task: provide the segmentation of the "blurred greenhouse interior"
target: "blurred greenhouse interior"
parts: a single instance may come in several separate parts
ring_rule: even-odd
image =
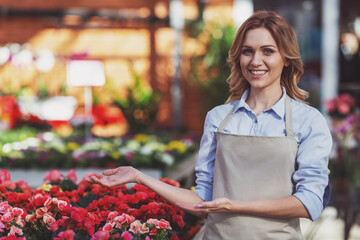
[[[72,1],[56,0],[0,0],[0,168],[9,170],[13,182],[25,179],[33,189],[40,186],[46,173],[52,169],[60,169],[63,175],[70,169],[75,169],[84,177],[89,170],[99,173],[104,169],[124,165],[140,168],[157,178],[162,177],[175,180],[185,187],[190,188],[194,186],[194,168],[206,113],[214,107],[224,103],[229,96],[227,78],[230,72],[226,59],[237,29],[245,19],[258,10],[272,10],[284,17],[293,27],[297,36],[305,71],[299,85],[310,93],[309,104],[317,108],[326,116],[333,135],[334,144],[329,163],[332,192],[331,200],[322,217],[314,222],[302,221],[304,239],[315,240],[360,239],[360,120],[359,116],[360,98],[360,1],[356,0],[136,0],[129,1],[109,0],[76,0]],[[184,218],[185,224],[192,227],[179,233],[180,239],[200,239],[197,233],[202,225],[200,219]],[[330,103],[344,106],[338,112],[329,107]],[[0,173],[0,186],[5,181]]]

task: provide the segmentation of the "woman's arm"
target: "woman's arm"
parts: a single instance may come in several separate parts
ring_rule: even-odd
[[[270,200],[252,201],[240,201],[230,200],[226,198],[220,198],[209,202],[205,202],[198,204],[178,203],[177,205],[183,209],[190,211],[197,211],[203,213],[221,212],[225,212],[245,214],[265,217],[280,218],[311,218],[308,212],[302,203],[297,198],[293,196],[283,198]]]
[[[184,203],[197,205],[204,201],[199,197],[192,191],[187,189],[176,187],[160,181],[151,177],[132,167],[127,166],[103,171],[103,174],[107,177],[99,178],[95,176],[91,176],[90,182],[97,183],[104,186],[110,187],[128,183],[132,182],[144,185],[152,190],[171,203],[174,204],[178,202],[184,202]],[[203,217],[205,217],[204,213],[196,211],[197,212],[192,212],[189,210],[190,213]]]

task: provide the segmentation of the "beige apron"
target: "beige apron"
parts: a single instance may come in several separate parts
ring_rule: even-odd
[[[290,98],[286,96],[285,106],[286,132],[286,136],[275,137],[253,136],[236,135],[223,132],[224,128],[233,116],[235,108],[229,113],[220,125],[216,134],[217,144],[213,184],[213,199],[224,197],[233,200],[247,201],[273,199],[291,196],[294,190],[294,185],[292,181],[292,176],[295,170],[295,162],[297,154],[297,141],[293,136]],[[279,239],[283,240],[292,239],[302,239],[302,235],[298,218],[270,218],[253,216],[244,214],[228,213],[210,213],[207,220],[203,239],[208,240],[237,239],[246,240]]]

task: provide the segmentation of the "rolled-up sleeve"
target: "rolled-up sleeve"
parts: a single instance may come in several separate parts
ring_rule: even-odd
[[[211,112],[209,112],[205,119],[204,128],[204,132],[200,144],[199,155],[195,169],[196,173],[196,186],[194,191],[199,197],[205,201],[211,201],[212,197],[214,165],[216,148],[216,141],[215,132],[218,128],[211,122]]]
[[[313,221],[321,215],[324,207],[324,195],[327,195],[329,178],[328,160],[332,145],[332,138],[325,118],[316,110],[307,118],[309,122],[303,125],[306,129],[299,145],[297,157],[297,169],[293,175],[293,179],[296,185],[296,191],[293,195],[299,199],[308,211]]]

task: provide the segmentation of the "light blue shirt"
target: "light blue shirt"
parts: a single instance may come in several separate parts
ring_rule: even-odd
[[[296,191],[293,195],[301,201],[308,211],[312,220],[318,219],[329,199],[330,192],[329,179],[328,158],[332,145],[332,138],[326,120],[318,110],[301,102],[291,99],[291,104],[293,119],[293,132],[298,144],[298,150],[296,162],[298,167],[293,176],[293,180],[296,187]],[[279,101],[270,108],[263,111],[256,116],[245,101],[248,95],[248,90],[246,90],[240,100],[218,106],[208,112],[205,120],[204,131],[201,141],[198,160],[196,166],[196,182],[195,193],[201,198],[206,201],[212,201],[212,193],[214,166],[216,147],[216,139],[215,134],[220,124],[236,104],[235,114],[225,128],[224,132],[241,135],[260,136],[286,136],[285,123],[285,89],[283,88],[283,95]]]

